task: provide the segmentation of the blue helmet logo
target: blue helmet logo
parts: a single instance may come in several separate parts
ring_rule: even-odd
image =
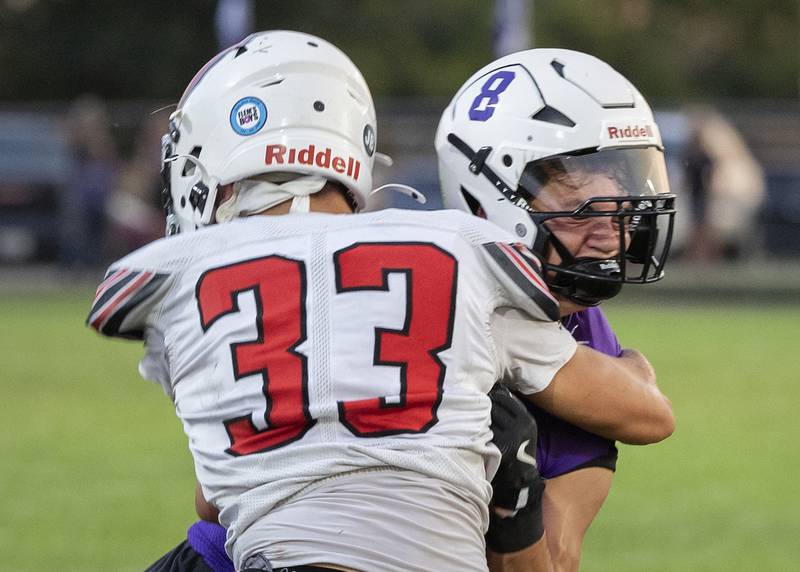
[[[245,97],[236,102],[232,108],[230,114],[230,123],[233,130],[238,134],[244,136],[248,136],[254,134],[260,130],[266,122],[267,116],[267,109],[264,103],[259,99],[255,97]]]

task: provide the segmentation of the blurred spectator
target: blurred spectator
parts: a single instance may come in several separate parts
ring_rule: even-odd
[[[107,199],[116,182],[118,168],[116,147],[111,135],[110,120],[105,104],[97,97],[85,94],[75,101],[68,112],[66,120],[66,137],[72,166],[61,200],[61,227],[60,260],[65,267],[78,270],[103,266],[107,262],[105,252],[106,220],[105,209]]]
[[[722,258],[733,259],[750,255],[759,250],[761,240],[756,224],[759,209],[764,199],[765,191],[764,176],[761,167],[751,153],[739,132],[716,111],[706,108],[697,108],[689,112],[689,123],[692,128],[684,159],[687,189],[690,194],[692,229],[687,255],[693,260],[706,261]]]
[[[114,259],[164,235],[164,220],[161,204],[160,151],[161,150],[160,137],[166,130],[166,112],[153,115],[150,115],[143,121],[136,138],[132,155],[123,168],[119,181],[107,204],[106,210],[109,223],[112,229],[109,235],[109,248]]]
[[[685,153],[684,163],[685,167],[685,180],[686,188],[690,195],[691,207],[691,222],[692,236],[690,241],[692,257],[700,259],[710,257],[718,251],[718,245],[710,243],[714,240],[707,217],[707,205],[710,189],[712,160],[704,145],[699,129],[695,128],[690,134]]]

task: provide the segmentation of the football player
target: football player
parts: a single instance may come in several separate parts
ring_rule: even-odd
[[[435,137],[444,205],[485,217],[512,232],[544,262],[543,277],[559,302],[564,325],[581,342],[614,357],[624,353],[601,311],[595,306],[617,294],[624,283],[649,283],[661,279],[670,244],[675,198],[669,191],[661,139],[649,106],[633,85],[607,64],[589,55],[564,49],[534,49],[505,56],[477,71],[459,90],[443,114]],[[538,463],[542,475],[548,479],[544,497],[544,525],[547,543],[555,570],[578,571],[583,536],[607,496],[618,456],[613,440],[593,434],[577,419],[573,425],[554,416],[550,402],[531,407],[539,426]],[[498,570],[510,570],[515,555],[493,554]]]
[[[650,443],[667,437],[675,426],[671,411],[642,355],[632,352],[616,359],[579,345],[559,323],[559,305],[542,280],[539,260],[513,236],[489,222],[458,211],[421,212],[390,210],[352,215],[367,204],[377,139],[372,98],[360,72],[341,51],[318,37],[283,31],[258,33],[212,59],[191,82],[173,115],[164,150],[169,236],[114,262],[98,290],[87,322],[103,335],[143,340],[147,351],[139,367],[143,376],[160,384],[172,399],[188,437],[204,502],[216,509],[227,532],[227,550],[237,570],[343,570],[389,572],[428,570],[486,571],[484,532],[489,522],[490,477],[512,458],[530,459],[529,442],[510,454],[491,445],[490,391],[498,380],[553,412],[605,436],[633,443]],[[520,494],[508,513],[529,509]]]

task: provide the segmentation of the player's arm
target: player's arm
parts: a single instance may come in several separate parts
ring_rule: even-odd
[[[497,285],[498,305],[492,318],[491,331],[504,379],[539,406],[554,415],[595,434],[632,444],[646,444],[663,440],[673,433],[675,424],[670,402],[657,388],[653,369],[641,353],[631,349],[619,357],[610,357],[584,346],[578,346],[566,330],[558,324],[559,306],[541,275],[541,264],[533,254],[521,245],[495,242],[482,244],[479,250]]]
[[[610,439],[614,439],[631,444],[645,444],[658,442],[670,436],[676,426],[670,402],[659,390],[655,381],[655,372],[645,357],[637,350],[625,350],[621,356],[616,358],[608,356],[584,346],[578,346],[573,357],[560,368],[544,390],[526,396],[544,410],[584,429]]]
[[[490,572],[551,572],[553,569],[545,537],[543,537],[538,542],[524,549],[511,553],[498,553],[491,551],[487,551],[487,563]]]

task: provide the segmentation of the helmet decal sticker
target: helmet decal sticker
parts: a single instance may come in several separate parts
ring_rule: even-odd
[[[315,143],[302,148],[290,147],[280,144],[268,144],[266,148],[264,165],[269,166],[277,164],[316,166],[325,169],[331,170],[339,174],[343,174],[358,182],[361,168],[361,162],[352,156],[344,156],[336,155],[330,147],[318,151]]]
[[[363,141],[365,150],[370,157],[374,154],[375,150],[376,138],[374,128],[368,123],[363,130]]]
[[[628,145],[645,144],[660,147],[660,143],[658,133],[654,123],[647,119],[633,119],[629,120],[603,121],[599,138],[600,142],[600,147]]]
[[[234,132],[243,136],[247,136],[255,134],[262,128],[266,121],[267,117],[267,109],[264,103],[259,99],[255,97],[245,97],[236,102],[232,108],[230,114],[230,124]]]
[[[515,72],[508,70],[501,70],[489,77],[483,85],[479,94],[477,95],[469,109],[469,118],[474,121],[485,121],[492,117],[495,110],[495,106],[499,101],[499,95],[507,89],[515,77]]]

